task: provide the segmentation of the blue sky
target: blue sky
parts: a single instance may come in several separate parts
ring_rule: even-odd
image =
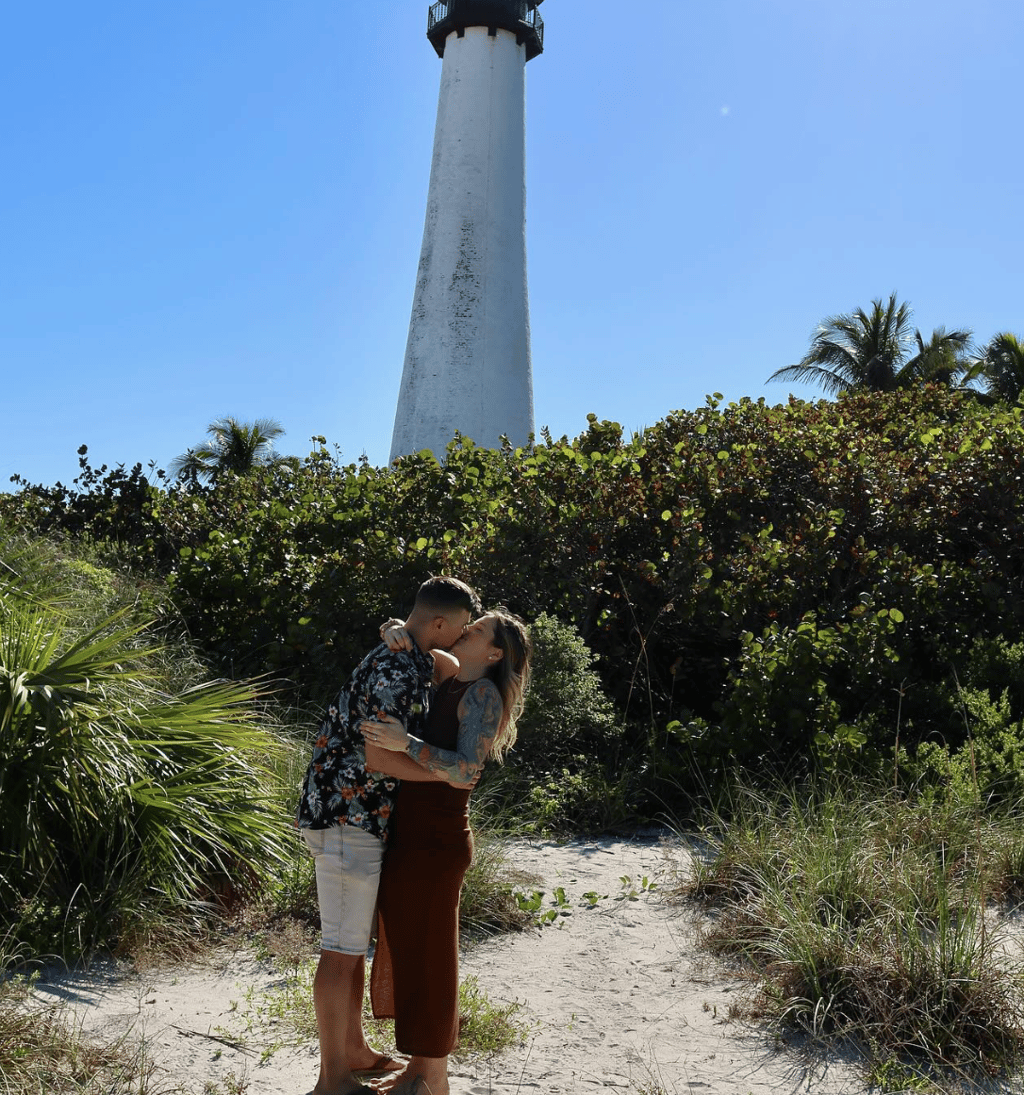
[[[95,463],[167,462],[200,440],[215,417],[276,417],[287,431],[278,448],[304,456],[312,435],[324,434],[346,460],[387,461],[423,224],[440,63],[425,37],[427,0],[179,0],[174,5],[118,0],[43,0],[4,5],[4,62],[0,69],[0,367],[4,408],[0,445],[0,490],[14,471],[34,482],[71,481],[83,442]],[[1024,7],[1015,0],[736,0],[718,5],[661,0],[547,0],[545,53],[528,65],[528,238],[536,422],[559,436],[580,434],[590,411],[634,431],[716,392],[783,402],[791,388],[764,382],[772,370],[800,359],[819,320],[897,291],[922,331],[967,326],[984,342],[1000,330],[1024,331],[1020,53]]]

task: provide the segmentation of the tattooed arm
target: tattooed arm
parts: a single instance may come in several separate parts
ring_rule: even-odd
[[[502,700],[497,688],[489,679],[481,678],[470,687],[459,706],[459,726],[457,750],[451,751],[432,746],[411,735],[407,735],[406,751],[411,758],[430,772],[444,773],[452,785],[465,786],[473,783],[481,771],[499,727],[502,714]]]
[[[423,782],[434,781],[448,782],[446,775],[440,772],[431,772],[415,762],[412,758],[402,753],[388,750],[368,742],[366,746],[366,768],[368,772],[374,774],[378,773],[409,781]]]
[[[473,789],[478,781],[481,768],[467,783],[461,779],[453,779],[448,768],[438,767],[429,769],[412,758],[406,751],[409,741],[419,741],[407,733],[403,722],[393,716],[383,714],[374,719],[360,720],[359,728],[365,739],[366,768],[369,773],[387,775],[407,781],[427,782],[438,781]]]

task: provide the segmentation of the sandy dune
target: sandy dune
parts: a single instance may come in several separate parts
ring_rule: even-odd
[[[454,1095],[514,1095],[519,1092],[580,1093],[609,1088],[640,1093],[750,1095],[813,1092],[822,1095],[854,1095],[867,1091],[852,1061],[803,1054],[774,1042],[756,1027],[729,1018],[730,1008],[745,986],[698,953],[695,943],[698,926],[662,895],[686,852],[679,845],[656,837],[515,845],[512,862],[542,879],[546,910],[559,886],[570,914],[543,928],[482,942],[463,957],[462,975],[474,975],[492,1001],[518,1001],[531,1030],[521,1048],[490,1058],[454,1062],[452,1088]],[[274,1023],[263,1020],[248,1031],[254,1005],[281,982],[270,965],[245,952],[219,952],[201,966],[136,974],[108,968],[46,978],[37,986],[36,997],[44,1006],[63,1001],[84,1028],[106,1036],[144,1036],[163,1084],[199,1094],[212,1089],[220,1095],[243,1088],[250,1095],[304,1095],[316,1079],[316,1044],[277,1048]]]

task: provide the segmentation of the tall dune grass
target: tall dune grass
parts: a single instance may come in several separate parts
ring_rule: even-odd
[[[767,795],[744,789],[730,803],[729,815],[708,820],[709,855],[697,859],[683,889],[715,913],[705,941],[712,951],[748,962],[760,975],[759,1011],[818,1036],[857,1036],[878,1062],[908,1064],[924,1075],[1011,1074],[1024,1063],[1024,977],[998,906],[1019,891],[1023,817],[1014,812],[982,813],[975,802],[922,802],[888,791],[835,786]]]

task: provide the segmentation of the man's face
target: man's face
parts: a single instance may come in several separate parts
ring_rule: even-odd
[[[437,618],[443,622],[436,635],[436,646],[443,650],[450,650],[455,643],[461,638],[471,618],[471,613],[467,610],[456,610],[446,616]]]

